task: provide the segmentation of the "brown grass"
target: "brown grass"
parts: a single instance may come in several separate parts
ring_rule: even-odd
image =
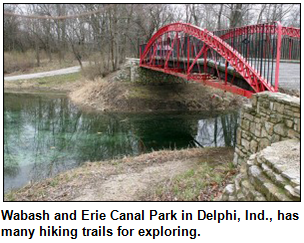
[[[36,61],[34,52],[29,51],[25,53],[12,52],[12,53],[5,52],[4,55],[4,72],[5,74],[14,72],[19,71],[23,72],[35,67],[36,63],[34,62]]]
[[[4,52],[4,75],[15,75],[33,73],[42,72],[60,69],[78,65],[78,62],[74,60],[74,58],[70,55],[66,55],[65,60],[62,60],[60,64],[58,57],[54,54],[52,61],[49,60],[47,54],[43,51],[41,51],[40,56],[40,66],[37,66],[36,56],[34,51],[28,51],[24,53],[20,52]]]
[[[116,75],[118,72],[115,72],[103,79],[101,78],[97,79],[93,82],[88,82],[78,90],[75,90],[69,95],[72,101],[85,108],[101,111],[136,112],[163,111],[203,111],[214,110],[212,111],[231,110],[238,109],[241,104],[243,103],[242,98],[231,94],[195,83],[185,84],[168,84],[160,85],[125,82],[118,82],[111,79],[111,75]],[[223,96],[224,98],[220,100],[212,99],[212,94],[218,94],[218,96]]]
[[[212,201],[220,195],[227,184],[234,178],[237,173],[237,169],[232,165],[233,153],[233,149],[225,148],[208,148],[209,151],[201,156],[193,167],[171,178],[162,181],[155,186],[148,189],[141,197],[144,201]]]
[[[63,173],[53,178],[48,179],[5,194],[5,201],[58,201],[81,200],[85,201],[131,200],[175,200],[176,196],[172,194],[171,188],[177,188],[180,192],[177,200],[208,200],[217,195],[222,189],[227,181],[233,174],[235,169],[229,167],[232,160],[233,149],[225,148],[210,148],[200,149],[196,148],[190,149],[171,151],[166,150],[154,152],[134,157],[127,157],[115,160],[87,163],[80,167]],[[191,188],[195,188],[196,194],[188,196],[188,192]],[[121,190],[123,188],[115,197],[112,196],[114,192]],[[208,197],[199,197],[196,195],[208,195]],[[201,185],[204,180],[206,180],[204,188]],[[134,185],[134,175],[137,179]],[[179,180],[172,179],[172,175]],[[161,187],[161,194],[158,193]],[[191,171],[197,171],[195,174]],[[169,183],[170,187],[166,187]]]
[[[95,80],[96,78],[100,78],[104,77],[110,73],[110,71],[102,64],[104,63],[99,62],[97,63],[92,63],[87,66],[84,67],[82,71],[82,75],[89,80]]]

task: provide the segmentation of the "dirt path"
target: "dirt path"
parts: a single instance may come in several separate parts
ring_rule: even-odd
[[[30,74],[18,75],[16,76],[4,77],[4,81],[9,81],[24,80],[41,78],[45,77],[61,75],[75,73],[80,71],[81,70],[80,66],[75,66],[73,67],[72,67],[56,70],[45,72],[36,73]]]
[[[142,171],[132,172],[125,171],[124,173],[109,176],[105,181],[98,181],[95,185],[91,185],[83,191],[82,195],[73,199],[73,201],[135,201],[140,200],[140,196],[147,190],[152,186],[162,181],[168,179],[172,179],[176,175],[181,173],[194,166],[195,161],[191,160],[173,160],[175,161],[170,161],[163,164],[158,164],[144,168]]]

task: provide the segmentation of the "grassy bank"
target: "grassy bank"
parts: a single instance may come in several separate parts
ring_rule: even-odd
[[[198,201],[202,200],[208,201],[220,194],[226,184],[233,178],[236,173],[236,169],[232,166],[233,148],[207,148],[201,149],[196,148],[190,149],[171,151],[164,150],[141,155],[134,157],[126,157],[122,159],[86,163],[81,167],[73,169],[41,182],[28,185],[18,190],[5,194],[5,201],[106,201]]]
[[[5,81],[4,84],[4,88],[9,91],[9,90],[14,91],[27,91],[25,90],[32,91],[38,90],[47,91],[70,91],[78,87],[83,81],[81,74],[81,73],[77,72],[79,73],[72,73],[70,74],[53,76],[41,78],[27,80]]]
[[[168,111],[205,111],[214,110],[219,111],[236,110],[242,105],[243,100],[240,96],[236,96],[232,94],[196,83],[186,83],[152,84],[137,83],[118,81],[110,81],[106,79],[98,79],[93,82],[89,82],[69,94],[69,96],[74,103],[85,108],[89,108],[94,110],[101,111],[130,112]]]
[[[193,168],[191,168],[182,173],[155,185],[153,188],[148,190],[141,198],[148,201],[212,201],[220,195],[223,189],[234,176],[238,172],[231,161],[231,151],[223,150],[218,152],[222,154],[223,161],[218,160],[222,155],[210,156],[199,159]],[[228,159],[224,157],[228,155]]]

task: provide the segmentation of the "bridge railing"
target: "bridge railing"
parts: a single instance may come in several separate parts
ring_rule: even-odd
[[[300,38],[298,38],[287,36],[283,36],[282,40],[281,49],[281,60],[292,61],[296,62],[300,62],[301,51],[300,46],[301,48]]]
[[[218,87],[250,97],[252,93],[268,90],[273,92],[278,90],[280,59],[298,60],[300,56],[300,33],[299,29],[287,27],[282,27],[279,22],[274,22],[211,32],[197,27],[190,24],[179,23],[175,23],[165,26],[155,33],[147,44],[140,45],[140,66],[164,72],[191,80],[202,81],[211,85]],[[209,81],[212,76],[217,76],[219,81],[217,84]],[[236,73],[240,75],[235,79]]]
[[[279,68],[281,60],[299,62],[300,58],[300,36],[299,29],[291,27],[284,27],[278,22],[271,23],[267,23],[222,30],[212,32],[214,34],[222,39],[230,45],[234,49],[240,53],[251,66],[257,70],[259,74],[263,77],[273,86],[275,86],[275,90],[278,91],[279,77]]]
[[[272,86],[274,86],[276,91],[278,89],[279,69],[280,61],[281,39],[282,34],[281,25],[275,22],[276,23],[267,23],[230,29],[217,31],[214,31],[213,34],[219,37],[226,42],[235,50],[240,53],[243,57],[259,74],[262,77]]]

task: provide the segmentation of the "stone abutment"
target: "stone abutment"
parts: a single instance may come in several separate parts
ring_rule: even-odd
[[[233,164],[240,167],[240,173],[236,178],[233,184],[228,185],[219,200],[226,201],[296,201],[300,200],[300,99],[295,97],[280,93],[263,92],[253,96],[251,104],[243,107],[240,119],[240,125],[237,132],[237,139]]]

